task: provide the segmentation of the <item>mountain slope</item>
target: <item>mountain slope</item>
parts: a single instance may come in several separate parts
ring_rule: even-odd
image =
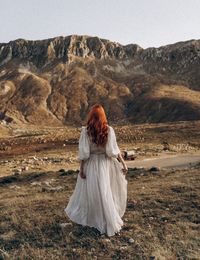
[[[157,48],[143,49],[135,44],[125,46],[96,37],[71,35],[73,36],[61,37],[40,41],[28,41],[21,39],[4,44],[0,44],[0,120],[18,123],[26,123],[48,125],[79,124],[83,122],[90,106],[95,103],[100,103],[104,105],[110,121],[118,123],[127,122],[159,122],[183,120],[200,120],[200,104],[199,100],[200,90],[200,40],[193,40],[186,42],[182,42]]]

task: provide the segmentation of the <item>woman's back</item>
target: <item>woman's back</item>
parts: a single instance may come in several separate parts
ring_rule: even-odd
[[[117,157],[117,156],[120,152],[118,145],[117,145],[115,133],[112,127],[110,126],[108,126],[108,134],[107,141],[105,145],[105,146],[96,145],[92,140],[92,137],[89,136],[87,132],[87,127],[82,127],[81,136],[80,135],[79,146],[79,154],[78,158],[81,160],[85,160],[88,159],[91,154],[105,154],[109,157]]]
[[[106,148],[104,147],[98,146],[94,143],[91,141],[91,138],[90,141],[90,154],[105,154],[106,152]]]
[[[106,152],[106,146],[100,146],[96,144],[92,141],[92,137],[90,137],[87,133],[88,138],[89,138],[90,154],[105,154]]]

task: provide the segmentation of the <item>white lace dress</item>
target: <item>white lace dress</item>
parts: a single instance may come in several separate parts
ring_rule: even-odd
[[[109,125],[108,134],[108,140],[105,148],[99,147],[95,144],[91,142],[88,136],[86,127],[82,127],[82,129],[79,141],[79,159],[84,161],[84,172],[86,175],[86,179],[83,179],[78,175],[75,189],[70,199],[65,211],[68,216],[72,221],[85,226],[94,227],[99,230],[101,234],[105,233],[109,236],[112,236],[121,229],[123,222],[121,218],[125,213],[127,198],[127,181],[122,172],[122,165],[116,158],[120,151],[117,144],[115,133],[112,127]]]

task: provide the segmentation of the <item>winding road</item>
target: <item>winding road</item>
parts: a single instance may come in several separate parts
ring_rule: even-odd
[[[130,167],[140,167],[149,168],[154,166],[162,168],[183,168],[187,167],[191,165],[196,165],[194,164],[200,163],[200,153],[197,153],[193,154],[184,154],[170,155],[166,155],[154,158],[150,158],[142,159],[131,161],[127,161],[127,166]]]

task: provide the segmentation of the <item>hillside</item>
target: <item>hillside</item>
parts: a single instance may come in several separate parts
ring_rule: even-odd
[[[110,121],[117,123],[127,123],[164,122],[186,120],[200,120],[200,40],[193,40],[155,48],[144,49],[135,44],[124,45],[95,37],[73,35],[38,41],[29,41],[21,39],[0,44],[0,120],[2,124],[29,124],[57,126],[83,123],[88,110],[91,105],[98,102],[104,105]]]

